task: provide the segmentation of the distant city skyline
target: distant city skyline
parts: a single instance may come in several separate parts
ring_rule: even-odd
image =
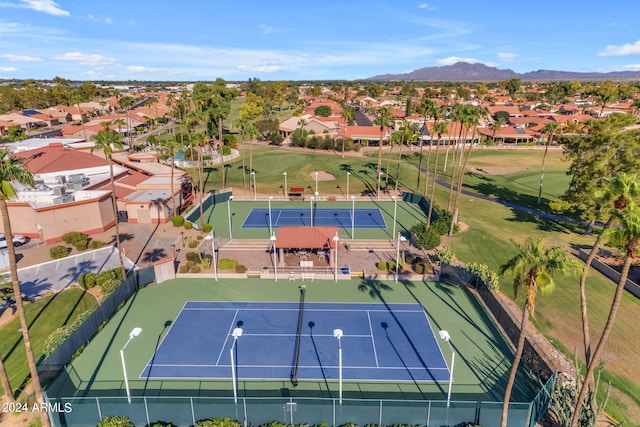
[[[490,2],[438,0],[430,2],[398,0],[298,2],[249,0],[244,2],[224,2],[111,0],[107,2],[68,0],[0,0],[0,79],[51,79],[57,76],[71,80],[153,80],[180,81],[210,80],[220,77],[226,80],[239,81],[255,78],[262,80],[355,80],[382,74],[401,74],[421,68],[452,64],[460,61],[483,64],[522,73],[541,69],[580,72],[640,71],[640,34],[637,30],[638,2],[615,0],[606,3],[576,2],[527,3],[498,0]]]

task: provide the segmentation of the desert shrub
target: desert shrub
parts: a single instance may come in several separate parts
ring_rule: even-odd
[[[246,273],[248,270],[248,268],[244,265],[237,265],[235,268],[236,273]]]
[[[199,241],[203,240],[203,236],[199,234],[199,235],[196,236],[197,240]]]
[[[410,254],[406,254],[405,257],[405,262],[409,264],[411,264],[413,263],[415,258],[414,255]]]
[[[193,228],[193,224],[192,223],[187,221],[186,223],[185,221],[183,226],[185,230],[189,230]]]
[[[106,242],[101,241],[97,240],[91,240],[88,245],[89,248],[92,249],[97,249],[106,246]]]
[[[97,427],[135,427],[135,425],[128,417],[124,416],[105,416],[97,425]]]
[[[420,263],[421,264],[415,264],[413,268],[416,274],[424,274],[424,264]]]
[[[65,233],[61,236],[60,237],[62,241],[68,244],[74,245],[74,244],[77,240],[81,240],[86,238],[87,236],[80,232],[68,232],[66,233]]]
[[[422,263],[423,262],[423,258],[419,256],[416,256],[413,261],[413,263],[418,264],[418,263]]]
[[[390,271],[395,271],[396,267],[396,265],[395,261],[388,261],[387,264],[387,270]]]
[[[235,270],[236,266],[238,265],[238,261],[225,258],[223,258],[219,260],[218,267],[223,270]]]
[[[451,212],[444,210],[439,211],[440,214],[439,219],[431,223],[430,230],[434,229],[436,233],[441,236],[449,233],[451,223],[453,219],[453,216]],[[458,225],[454,225],[454,234],[459,231]]]
[[[85,289],[89,289],[95,286],[96,284],[96,274],[92,272],[82,273],[78,278],[78,283],[81,287]]]
[[[170,422],[158,421],[155,422],[149,425],[151,427],[177,427],[176,425]]]
[[[79,251],[85,251],[88,247],[88,240],[79,240],[78,242],[77,240],[74,244],[75,249]]]
[[[184,225],[185,221],[183,216],[177,215],[179,216],[173,216],[172,219],[172,223],[174,226],[175,227],[180,227]]]
[[[440,243],[440,236],[437,231],[436,227],[430,227],[428,231],[426,231],[423,224],[419,223],[411,227],[410,231],[416,235],[417,239],[417,243],[419,247],[426,250],[430,250],[436,248]]]
[[[50,256],[54,259],[58,259],[66,257],[69,253],[70,251],[68,247],[59,245],[51,248],[50,249]]]
[[[240,427],[240,423],[230,418],[211,418],[209,419],[201,420],[195,423],[194,427]]]
[[[384,271],[388,270],[388,263],[385,261],[380,261],[378,262],[377,262],[376,266],[378,269],[379,270]]]
[[[194,265],[189,268],[189,273],[200,273],[201,271],[201,270],[200,266],[196,265]]]
[[[189,251],[191,252],[187,252],[185,256],[187,261],[191,261],[196,262],[198,259],[198,254],[197,252]]]
[[[179,273],[187,273],[189,271],[189,267],[188,266],[183,264],[184,265],[180,265],[179,269]]]
[[[500,279],[499,275],[485,264],[471,263],[466,265],[465,269],[470,272],[474,274],[479,280],[492,290],[496,291],[499,290],[499,285]]]
[[[203,232],[207,233],[211,232],[213,228],[211,224],[206,223],[204,224],[203,225]]]
[[[196,248],[198,245],[198,241],[196,240],[192,241],[191,240],[188,244],[188,247],[192,249]]]
[[[192,267],[196,265],[195,261],[187,261],[185,265],[190,269]]]
[[[435,254],[437,256],[438,260],[438,264],[443,263],[447,264],[451,264],[452,261],[455,260],[455,255],[449,246],[440,249],[436,249]]]

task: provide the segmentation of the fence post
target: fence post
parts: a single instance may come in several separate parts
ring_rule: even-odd
[[[193,398],[191,397],[189,398],[190,402],[190,406],[192,419],[193,424],[191,425],[195,425],[196,424],[194,408],[193,403]]]
[[[147,401],[146,397],[143,398],[144,404],[146,417],[147,421],[147,425],[151,425],[150,421],[148,408]]]
[[[381,427],[382,427],[383,403],[383,402],[381,399],[379,402],[379,421],[378,426]]]
[[[336,427],[336,408],[335,399],[332,399],[332,414],[333,412],[332,421],[332,427]]]
[[[101,409],[99,401],[99,397],[96,397],[96,402],[97,408],[99,419],[97,424],[101,421],[103,417],[102,416]]]

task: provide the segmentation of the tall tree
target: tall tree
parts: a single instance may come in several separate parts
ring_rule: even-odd
[[[347,105],[343,105],[341,111],[341,116],[343,123],[344,128],[351,125],[355,122],[355,113],[353,109]],[[342,139],[342,158],[344,158],[346,136],[345,136],[343,132]]]
[[[35,183],[32,173],[23,166],[24,160],[10,157],[10,151],[6,149],[0,149],[0,214],[2,218],[4,232],[6,240],[11,281],[25,349],[28,364],[31,376],[31,380],[38,404],[44,404],[44,398],[36,363],[31,343],[29,329],[25,313],[20,283],[18,276],[16,257],[7,202],[16,196],[14,184],[18,183],[32,187]],[[40,415],[42,426],[49,426],[49,418],[44,410]],[[12,391],[7,379],[7,385],[3,379],[2,384],[6,395],[10,395]]]
[[[126,273],[122,251],[120,237],[120,230],[118,218],[117,200],[116,196],[114,175],[112,154],[115,149],[122,150],[123,146],[122,138],[121,134],[114,130],[109,129],[109,122],[103,123],[104,129],[95,134],[92,139],[96,142],[91,149],[92,153],[97,150],[102,151],[109,164],[111,194],[112,206],[115,223],[115,236],[116,246],[119,258],[122,279],[126,279]]]
[[[625,254],[624,262],[620,272],[620,276],[605,325],[587,367],[585,378],[590,378],[598,366],[600,356],[613,327],[621,299],[631,266],[638,252],[640,237],[640,208],[631,201],[624,210],[613,209],[611,213],[619,224],[618,227],[609,228],[606,232],[614,245],[621,247]],[[590,388],[589,381],[584,381],[580,389],[576,402],[571,427],[577,427],[582,407]]]
[[[392,112],[391,107],[385,106],[377,109],[376,112],[376,116],[373,124],[378,125],[380,133],[379,139],[378,152],[378,159],[376,177],[379,186],[381,187],[380,182],[381,178],[382,160],[382,151],[385,133],[387,129],[392,123]],[[379,193],[375,195],[379,198]],[[386,182],[385,185],[386,188]]]
[[[429,200],[429,209],[427,217],[427,221],[425,226],[427,230],[429,229],[433,213],[434,207],[433,209],[435,195],[435,191],[437,182],[438,166],[439,155],[441,138],[443,133],[446,133],[448,129],[448,122],[438,122],[434,124],[433,131],[437,136],[435,158],[433,169],[432,185],[431,190],[431,194]]]
[[[134,98],[130,96],[125,96],[120,98],[118,102],[120,106],[124,111],[126,119],[127,127],[127,131],[128,145],[132,145],[133,138],[132,137],[131,122],[131,118],[129,114],[129,110],[135,102]]]
[[[417,113],[421,114],[423,118],[423,125],[425,130],[428,131],[427,121],[428,117],[433,117],[431,116],[437,115],[437,107],[434,101],[432,100],[425,94],[421,99],[420,103],[416,107]],[[422,166],[423,152],[424,139],[422,137],[420,141],[419,161],[416,188],[416,192],[419,192]],[[426,167],[425,179],[427,178],[428,168],[428,163]]]
[[[541,203],[542,192],[543,188],[543,183],[545,168],[546,157],[547,157],[549,147],[552,142],[554,137],[560,129],[560,125],[556,122],[550,122],[543,127],[542,132],[547,134],[547,139],[543,155],[542,162],[540,180],[538,193],[537,204]]]
[[[264,112],[264,106],[265,102],[263,98],[253,93],[248,93],[243,103],[239,107],[239,112],[240,118],[247,121],[247,125],[251,124],[251,130],[256,131],[255,125]],[[249,172],[253,171],[253,162],[252,149],[253,145],[250,140],[249,153]],[[251,136],[256,136],[257,132],[249,133],[251,132],[244,132]]]
[[[528,238],[523,245],[517,244],[517,254],[501,266],[501,274],[509,273],[514,276],[513,286],[515,299],[522,288],[526,293],[525,302],[521,319],[520,331],[515,354],[505,389],[501,422],[501,427],[507,427],[509,403],[516,375],[523,352],[529,316],[534,316],[535,310],[535,299],[539,290],[542,295],[549,295],[554,291],[555,285],[554,277],[556,277],[577,271],[579,265],[573,257],[564,248],[556,247],[545,249],[543,241],[538,238]]]
[[[177,215],[175,194],[174,183],[175,159],[175,155],[179,150],[183,148],[180,144],[175,137],[169,139],[163,140],[160,145],[161,149],[161,153],[165,156],[170,159],[170,165],[171,169],[170,176],[170,186],[172,202],[172,215]]]

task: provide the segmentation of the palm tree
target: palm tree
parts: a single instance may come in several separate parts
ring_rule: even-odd
[[[437,141],[434,166],[433,173],[431,195],[429,199],[429,204],[430,206],[427,218],[426,229],[429,229],[432,216],[435,194],[436,185],[438,169],[438,163],[441,137],[443,133],[447,132],[448,128],[448,123],[444,122],[436,122],[433,128],[433,132],[438,135]]]
[[[538,238],[528,238],[523,245],[517,244],[517,254],[503,265],[501,267],[501,274],[510,273],[514,276],[513,288],[516,299],[519,289],[524,288],[526,296],[520,327],[520,331],[515,354],[505,389],[501,422],[501,427],[507,427],[509,402],[517,371],[523,351],[529,316],[534,316],[535,308],[535,300],[538,290],[544,295],[548,295],[552,293],[555,287],[554,277],[577,271],[579,265],[564,248],[556,247],[545,249],[543,241]]]
[[[599,357],[603,350],[614,324],[618,309],[631,266],[638,252],[640,237],[640,209],[634,202],[629,202],[626,208],[621,210],[612,210],[611,214],[616,218],[620,225],[619,227],[610,228],[606,231],[606,235],[610,236],[612,242],[620,245],[625,250],[625,259],[621,270],[619,279],[606,323],[587,367],[585,378],[591,378],[599,363]],[[582,407],[590,387],[590,381],[584,381],[580,389],[575,405],[574,413],[570,427],[577,427]]]
[[[506,124],[506,120],[502,117],[500,117],[494,121],[490,126],[490,128],[493,132],[492,137],[493,144],[497,143],[496,142],[496,134],[499,129],[504,125]]]
[[[17,183],[30,186],[34,186],[34,179],[32,173],[27,169],[23,167],[24,160],[10,157],[10,151],[6,149],[0,149],[0,214],[2,218],[3,228],[6,240],[9,262],[10,274],[17,311],[21,326],[22,335],[32,383],[36,397],[37,403],[44,403],[43,393],[31,344],[29,329],[29,325],[26,318],[17,270],[17,265],[7,201],[16,196],[16,191],[13,185]],[[6,372],[3,365],[0,374],[5,395],[10,396],[9,400],[12,400],[12,391],[7,378],[5,385]],[[40,417],[43,426],[49,426],[49,419],[43,410]]]
[[[175,138],[171,138],[161,142],[161,154],[165,156],[170,159],[170,165],[171,169],[170,178],[170,187],[172,198],[172,215],[176,215],[176,204],[174,186],[174,172],[175,166],[174,161],[176,152],[182,148],[181,146]]]
[[[349,125],[353,124],[355,120],[355,113],[353,109],[346,105],[342,105],[341,116],[343,120],[345,128]],[[342,140],[342,158],[344,158],[345,144],[346,135],[343,135]]]
[[[113,212],[115,221],[116,247],[118,252],[121,271],[121,277],[124,281],[126,277],[126,272],[121,247],[117,205],[116,196],[112,154],[114,149],[123,150],[122,136],[119,132],[109,129],[109,122],[103,124],[104,128],[91,138],[95,141],[95,145],[91,148],[91,152],[98,150],[102,151],[109,164],[111,195]]]
[[[421,100],[420,104],[416,105],[416,111],[423,116],[423,126],[428,130],[427,123],[427,118],[430,116],[435,116],[437,119],[437,112],[438,108],[433,100],[425,96]],[[416,192],[418,192],[420,187],[421,167],[423,155],[423,150],[424,140],[421,138],[420,145],[419,160],[418,171],[416,188]],[[428,171],[428,164],[427,169]],[[426,174],[425,177],[426,180]]]
[[[301,135],[304,140],[304,128],[308,123],[306,119],[304,118],[300,118],[302,119],[298,120],[297,125],[300,126],[301,131]]]
[[[547,134],[547,141],[545,145],[545,148],[542,161],[542,165],[540,179],[538,196],[537,200],[537,204],[540,204],[543,186],[544,173],[545,169],[545,163],[549,147],[553,140],[554,135],[557,133],[560,128],[559,123],[555,122],[550,122],[543,127],[542,132]]]
[[[376,110],[376,117],[373,123],[374,124],[379,126],[380,134],[379,140],[378,157],[377,170],[376,179],[379,184],[380,180],[380,177],[382,165],[382,150],[384,135],[387,128],[391,125],[392,121],[392,112],[390,107],[386,106],[385,107],[381,107]],[[375,196],[379,197],[379,193]],[[385,185],[386,188],[386,182]]]

